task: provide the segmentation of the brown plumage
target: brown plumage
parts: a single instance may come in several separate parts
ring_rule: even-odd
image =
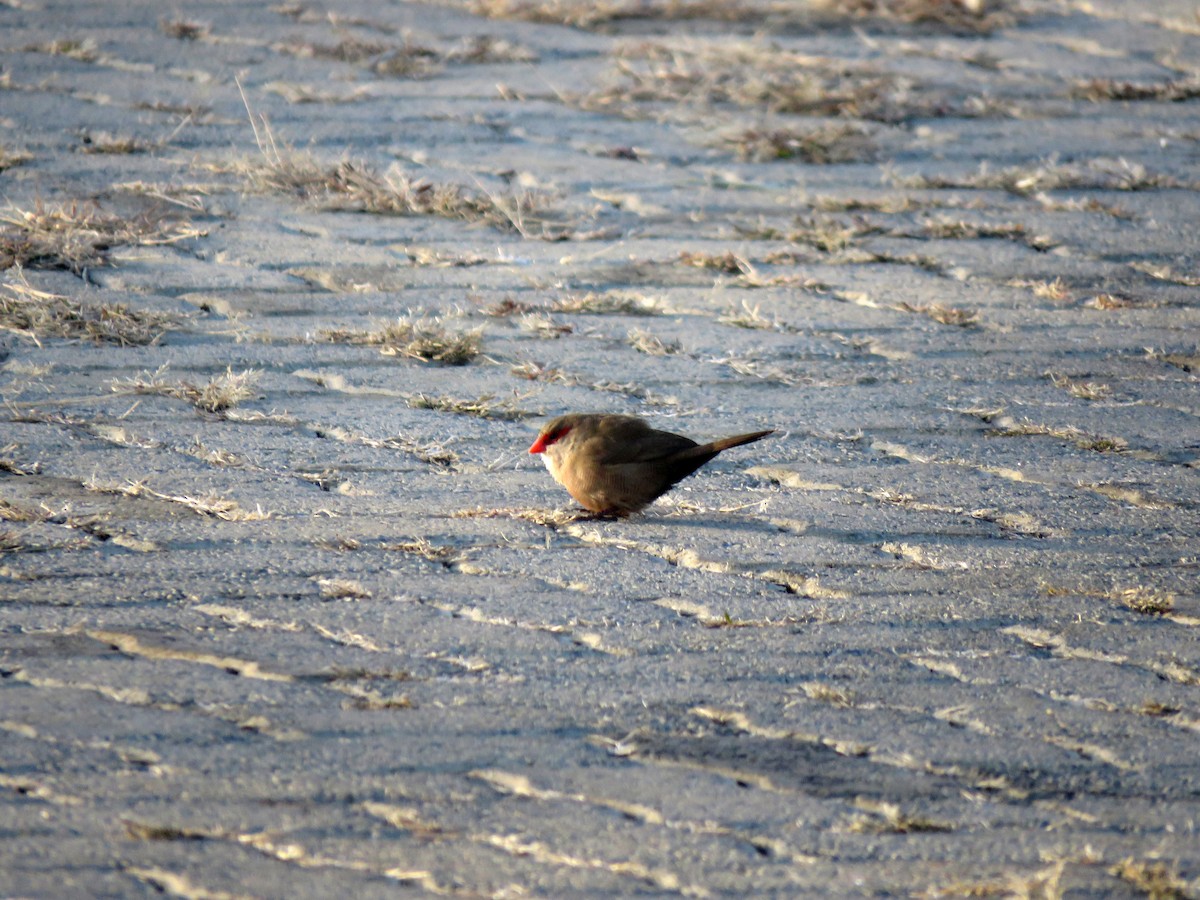
[[[544,427],[528,452],[540,455],[553,477],[564,486],[573,498],[594,514],[626,516],[642,509],[726,449],[759,440],[774,432],[767,430],[727,437],[702,445],[684,436],[654,429],[641,419],[632,416],[590,413],[565,415],[555,419]]]

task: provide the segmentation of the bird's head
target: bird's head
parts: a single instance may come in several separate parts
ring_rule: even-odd
[[[549,423],[540,433],[529,449],[530,454],[540,454],[545,452],[551,447],[567,436],[575,425],[568,417],[561,417]]]

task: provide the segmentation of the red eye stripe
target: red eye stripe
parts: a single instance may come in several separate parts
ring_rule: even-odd
[[[563,427],[550,432],[539,435],[528,452],[532,454],[536,454],[544,452],[547,448],[557,442],[569,432],[570,427]]]

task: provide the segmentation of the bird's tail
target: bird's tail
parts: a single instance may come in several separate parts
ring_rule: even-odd
[[[722,438],[707,444],[701,445],[684,452],[681,456],[711,457],[727,449],[760,440],[774,433],[774,429],[760,431]]]

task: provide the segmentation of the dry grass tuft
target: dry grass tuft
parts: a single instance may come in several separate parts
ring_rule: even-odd
[[[1168,265],[1160,265],[1143,261],[1129,263],[1130,267],[1145,274],[1157,280],[1193,287],[1200,286],[1200,274],[1190,274],[1178,272]]]
[[[476,35],[463,38],[459,44],[444,52],[443,56],[447,61],[457,63],[482,64],[509,63],[513,62],[524,63],[532,63],[538,60],[537,54],[527,48],[491,35]]]
[[[215,836],[214,832],[167,825],[146,823],[123,818],[122,823],[129,838],[144,841],[195,841],[211,839]]]
[[[1005,0],[819,0],[818,7],[837,14],[854,18],[891,21],[920,26],[933,26],[958,33],[988,33],[998,28],[1013,24],[1017,17],[1017,10]]]
[[[547,383],[578,384],[580,379],[556,367],[549,367],[531,360],[528,360],[514,365],[510,369],[510,374],[522,379]]]
[[[1113,392],[1109,385],[1086,381],[1078,381],[1060,373],[1046,372],[1044,377],[1048,378],[1055,387],[1065,390],[1073,396],[1080,399],[1093,400],[1100,400],[1109,398]]]
[[[824,195],[813,198],[810,202],[813,209],[825,213],[850,212],[880,212],[893,215],[938,206],[940,201],[914,197],[904,194],[868,198],[856,197],[841,197]]]
[[[659,314],[663,311],[655,299],[627,291],[611,291],[602,293],[590,292],[582,294],[568,294],[554,299],[549,305],[550,311],[577,314],[650,316]]]
[[[313,542],[318,548],[337,552],[353,552],[361,549],[362,545],[360,541],[354,538],[345,536],[336,536],[317,539]]]
[[[859,218],[849,221],[826,215],[820,215],[809,217],[797,216],[792,228],[780,235],[780,239],[813,247],[825,253],[834,253],[839,252],[857,243],[860,238],[880,231],[881,229]]]
[[[736,307],[731,308],[717,317],[719,323],[749,330],[784,330],[785,328],[776,317],[767,317],[761,313],[759,303],[752,306],[744,299],[740,309]]]
[[[755,359],[730,355],[709,360],[714,364],[726,366],[739,375],[773,383],[789,385],[796,385],[804,383],[804,379],[790,373],[781,367]]]
[[[60,39],[27,45],[20,48],[24,52],[33,52],[56,56],[63,56],[81,62],[94,63],[102,58],[95,41],[90,38],[81,40],[71,39]]]
[[[1137,860],[1131,856],[1108,868],[1109,873],[1127,883],[1153,900],[1187,900],[1196,896],[1191,884],[1180,876],[1167,862],[1159,861]]]
[[[1082,301],[1081,306],[1091,309],[1107,311],[1126,309],[1153,308],[1159,305],[1153,301],[1138,299],[1124,295],[1102,292]]]
[[[122,483],[110,483],[102,482],[93,477],[81,485],[87,490],[100,493],[116,494],[133,497],[148,497],[181,505],[199,515],[235,522],[261,521],[270,518],[271,514],[257,507],[253,510],[246,510],[234,501],[209,493],[197,496],[182,494],[166,494],[151,489],[142,481],[129,481]]]
[[[511,297],[505,297],[481,310],[484,315],[495,318],[503,318],[527,314],[541,308],[534,304],[516,300]]]
[[[1174,596],[1168,593],[1142,587],[1136,587],[1113,591],[1109,596],[1135,612],[1150,616],[1163,616],[1172,611],[1174,607]]]
[[[490,35],[469,36],[455,46],[442,48],[416,43],[409,36],[401,43],[386,43],[347,37],[333,45],[295,40],[274,45],[276,51],[301,58],[325,59],[358,65],[379,76],[418,78],[431,76],[447,64],[487,64],[516,62],[529,63],[537,60],[536,54],[526,48]]]
[[[520,328],[544,339],[554,339],[574,332],[574,326],[556,321],[550,316],[544,313],[536,312],[523,315],[518,321]]]
[[[348,600],[369,599],[373,594],[357,580],[337,578],[325,578],[319,577],[314,579],[319,586],[322,600]]]
[[[260,154],[260,159],[235,163],[224,168],[240,175],[254,191],[289,194],[327,209],[401,216],[427,215],[481,223],[523,235],[561,239],[562,233],[550,233],[543,224],[541,234],[533,235],[533,215],[544,203],[544,198],[532,192],[511,192],[504,196],[481,189],[472,190],[458,184],[438,184],[414,179],[398,168],[381,175],[366,163],[344,160],[332,164],[322,163],[311,153],[298,151],[277,142],[265,119],[259,124],[251,112],[251,120]]]
[[[1190,352],[1165,353],[1148,348],[1146,356],[1150,359],[1159,360],[1191,374],[1200,374],[1200,350]]]
[[[85,132],[80,136],[82,152],[86,154],[101,155],[123,155],[145,153],[152,151],[161,145],[135,136],[114,134],[106,132]]]
[[[160,19],[158,25],[161,32],[166,36],[180,40],[191,41],[201,40],[209,35],[212,27],[208,24],[185,19],[181,17],[171,19]]]
[[[471,267],[491,263],[495,259],[467,251],[460,251],[426,247],[406,247],[404,251],[414,267],[448,268],[453,267]]]
[[[425,537],[418,537],[407,541],[384,544],[381,549],[413,555],[428,561],[437,563],[446,568],[450,568],[465,559],[465,555],[460,549],[450,545],[440,545],[434,544]]]
[[[894,306],[897,310],[925,315],[942,324],[960,327],[969,327],[977,325],[980,317],[978,312],[954,307],[947,307],[937,303],[929,304],[912,304],[904,301]]]
[[[417,181],[400,172],[380,175],[364,164],[348,161],[323,166],[310,154],[290,151],[259,164],[246,164],[241,170],[254,189],[291,194],[328,209],[400,216],[426,215],[484,223],[503,230],[525,233],[527,217],[538,205],[533,195],[527,193],[506,198],[468,190],[459,185]]]
[[[325,44],[296,40],[286,43],[280,43],[273,46],[276,51],[300,58],[331,60],[359,65],[379,76],[422,77],[435,73],[440,66],[440,55],[434,48],[406,40],[401,44],[390,44],[351,37],[346,37],[335,44]]]
[[[38,290],[23,282],[0,284],[0,329],[21,335],[39,343],[42,338],[82,339],[128,346],[153,344],[167,331],[179,325],[179,317],[166,313],[132,308],[120,303],[94,303]]]
[[[407,315],[369,331],[356,331],[327,329],[318,333],[319,339],[334,343],[360,344],[379,347],[381,353],[457,366],[468,364],[479,356],[482,343],[482,329],[454,332],[445,328],[437,317]]]
[[[496,19],[514,19],[542,23],[567,25],[582,28],[593,28],[622,20],[640,19],[655,20],[716,19],[730,21],[746,15],[738,3],[721,3],[717,0],[605,0],[597,3],[579,0],[472,0],[469,7],[474,14]]]
[[[926,900],[938,900],[949,897],[969,897],[973,898],[994,897],[1006,900],[1056,900],[1065,896],[1061,882],[1069,859],[1061,858],[1032,873],[1010,873],[994,880],[982,881],[963,881],[940,885],[913,896]],[[1095,858],[1083,858],[1079,862],[1097,862]]]
[[[11,475],[22,476],[37,474],[41,471],[41,464],[37,462],[30,464],[20,464],[10,455],[19,449],[20,445],[16,443],[10,443],[0,448],[0,471]],[[3,366],[3,371],[14,372],[18,370],[11,361]],[[2,510],[5,501],[0,497],[0,520],[3,516]],[[51,367],[37,367],[46,369],[47,375]],[[41,377],[40,374],[32,377]]]
[[[125,245],[142,246],[172,244],[205,234],[185,221],[169,219],[161,215],[148,214],[127,218],[105,213],[94,205],[77,203],[49,208],[39,202],[34,209],[27,210],[11,207],[0,215],[0,270],[18,266],[46,269],[66,269],[77,274],[89,267],[105,265],[108,261],[107,252],[115,247]]]
[[[76,536],[63,540],[31,540],[35,534],[29,527],[20,531],[12,529],[0,529],[0,554],[15,552],[43,552],[55,549],[75,550],[88,545],[88,536],[106,540],[114,536],[104,525],[107,516],[70,516],[68,506],[56,512],[43,502],[36,507],[10,501],[0,497],[0,521],[28,526],[46,523],[63,526],[76,532]],[[33,474],[11,466],[5,466],[4,470],[16,475]],[[6,446],[1,452],[12,449]]]
[[[1137,714],[1153,717],[1165,717],[1174,715],[1180,711],[1180,707],[1172,705],[1148,698],[1138,705],[1134,710]]]
[[[291,104],[343,104],[368,99],[369,93],[363,85],[351,90],[329,90],[312,85],[288,81],[276,80],[262,84],[261,90],[278,95]]]
[[[1016,223],[991,224],[970,222],[962,220],[939,219],[923,221],[920,236],[934,239],[955,240],[1004,239],[1020,243],[1039,252],[1045,252],[1052,249],[1058,245],[1058,241],[1046,235],[1033,234],[1023,225]]]
[[[213,191],[213,185],[197,183],[154,183],[138,180],[129,182],[116,183],[112,185],[112,190],[137,195],[146,196],[181,208],[193,213],[204,214],[208,212],[207,198]]]
[[[992,437],[1048,436],[1068,442],[1080,449],[1103,453],[1127,451],[1129,445],[1123,440],[1116,437],[1109,437],[1090,434],[1074,426],[1059,426],[1047,425],[1026,420],[1018,421],[1006,416],[995,419],[995,427],[985,433]]]
[[[203,121],[207,122],[212,120],[213,110],[211,106],[205,104],[184,102],[178,103],[161,100],[153,101],[138,101],[132,107],[137,110],[143,110],[171,115],[194,123]]]
[[[439,443],[424,444],[403,436],[375,438],[335,426],[317,428],[317,436],[355,444],[360,444],[371,448],[403,452],[429,464],[451,469],[458,460],[458,456],[454,451]]]
[[[761,2],[723,2],[719,0],[604,0],[598,3],[579,0],[471,0],[469,9],[477,15],[594,29],[625,20],[675,21],[706,20],[721,22],[771,22],[777,25],[814,26],[823,22],[866,19],[932,27],[959,33],[986,33],[1015,21],[1016,15],[1003,0],[824,0],[810,5],[776,0]]]
[[[404,356],[443,363],[449,365],[465,365],[479,356],[483,330],[478,329],[452,334],[435,329],[425,332],[417,328],[407,342],[401,347],[397,347],[394,352]],[[386,354],[394,351],[388,345],[381,350]]]
[[[1168,175],[1152,173],[1145,166],[1122,159],[1099,158],[1082,163],[1058,163],[1054,158],[1041,163],[993,170],[985,161],[976,173],[962,176],[924,175],[902,176],[892,171],[889,177],[894,186],[912,189],[985,189],[1002,190],[1018,196],[1032,196],[1047,191],[1070,189],[1132,191],[1192,187]]]
[[[1014,279],[1006,282],[1011,287],[1025,287],[1031,289],[1034,295],[1043,299],[1047,299],[1057,302],[1065,302],[1070,300],[1072,295],[1068,287],[1061,277],[1056,277],[1053,281],[1039,280]]]
[[[749,128],[724,139],[723,143],[732,147],[740,159],[758,162],[795,159],[812,164],[831,164],[869,161],[875,158],[877,150],[871,139],[871,133],[861,126],[849,124],[836,124],[813,128],[785,128],[765,129]]]
[[[197,438],[193,438],[193,442],[185,447],[179,447],[179,451],[215,467],[232,468],[241,468],[247,466],[247,461],[237,454],[229,450],[221,448],[210,448]]]
[[[747,271],[737,276],[733,281],[737,286],[749,289],[769,287],[786,287],[794,290],[820,294],[829,294],[833,290],[830,285],[817,279],[797,273],[780,273],[766,276],[751,264],[747,262]],[[811,259],[795,251],[784,250],[768,252],[761,261],[768,265],[798,266],[812,263]]]
[[[384,695],[377,691],[350,685],[335,685],[334,689],[350,695],[350,699],[343,701],[343,708],[371,711],[415,708],[415,703],[405,694],[393,696]]]
[[[10,359],[0,366],[0,371],[14,375],[34,379],[43,378],[52,373],[56,365],[52,363],[39,363]],[[2,449],[10,449],[16,445],[11,445]]]
[[[9,168],[21,165],[33,159],[33,155],[26,151],[10,147],[4,144],[0,144],[0,173]]]
[[[805,682],[800,685],[801,689],[808,698],[817,701],[826,703],[841,708],[851,708],[854,704],[854,697],[851,692],[835,687],[824,682]]]
[[[254,387],[262,374],[257,370],[251,369],[235,372],[230,368],[203,384],[182,380],[169,381],[163,377],[167,368],[165,364],[152,373],[144,372],[130,378],[113,380],[110,386],[113,392],[122,395],[148,395],[169,397],[184,400],[203,412],[215,413],[222,412],[256,396]]]
[[[495,395],[488,394],[473,400],[446,396],[431,396],[419,393],[407,399],[407,403],[410,408],[432,410],[495,420],[512,421],[538,416],[539,413],[516,408],[511,401],[495,402]]]
[[[1071,97],[1095,101],[1143,101],[1182,102],[1200,97],[1200,79],[1194,77],[1189,79],[1160,82],[1142,83],[1101,78],[1078,82],[1071,91]]]
[[[1044,194],[1036,194],[1031,199],[1038,203],[1044,210],[1058,212],[1097,212],[1105,214],[1122,221],[1133,221],[1139,218],[1138,214],[1126,208],[1116,204],[1106,203],[1095,197],[1054,197]]]
[[[859,798],[854,805],[864,811],[864,815],[856,816],[848,825],[847,830],[853,833],[876,834],[903,834],[953,831],[953,825],[920,816],[904,814],[896,804]]]
[[[57,514],[44,506],[34,507],[16,503],[0,496],[0,521],[22,524],[46,522]]]
[[[643,58],[618,59],[611,85],[571,99],[584,109],[635,118],[646,116],[661,105],[705,107],[728,105],[783,114],[871,118],[886,117],[884,97],[890,83],[888,77],[862,70],[838,71],[820,67],[813,59],[792,54],[772,52],[760,47],[723,47],[714,45],[692,50],[649,45],[635,49]]]
[[[717,254],[705,252],[691,251],[682,251],[679,256],[680,263],[687,266],[712,270],[728,274],[741,275],[753,273],[753,267],[749,261],[731,251]]]
[[[628,342],[636,351],[653,356],[664,356],[677,354],[681,351],[682,347],[678,341],[665,342],[660,338],[646,331],[639,329],[633,329],[628,334]]]
[[[899,123],[918,117],[1012,115],[1012,110],[970,98],[947,96],[946,91],[920,85],[909,78],[883,72],[867,65],[785,51],[763,42],[737,43],[719,40],[684,46],[644,43],[624,47],[607,82],[586,94],[564,96],[565,100],[588,110],[634,118],[654,117],[668,107],[674,117],[683,109],[701,113],[706,132],[711,129],[712,111],[726,106],[752,110],[756,113],[798,115]],[[773,146],[793,155],[811,153],[814,161],[848,155],[852,160],[873,154],[869,131],[856,125],[835,125],[791,135],[784,129],[748,133],[746,144],[751,157],[771,154]]]

